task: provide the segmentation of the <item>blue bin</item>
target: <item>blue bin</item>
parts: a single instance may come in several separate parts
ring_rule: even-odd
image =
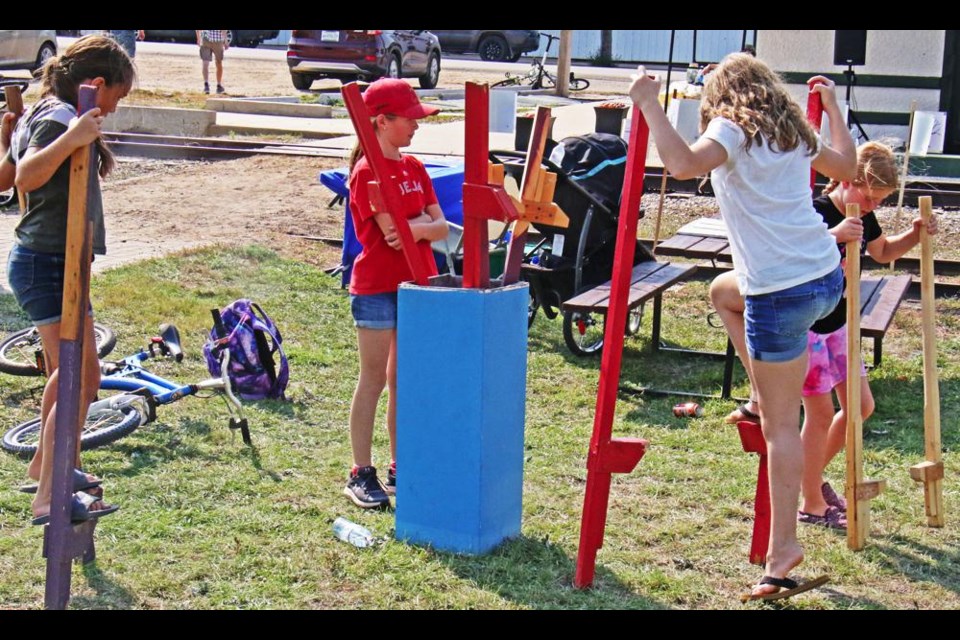
[[[397,483],[395,537],[399,540],[457,553],[484,554],[521,533],[526,383],[528,284],[524,282],[487,290],[459,288],[459,280],[445,275],[431,279],[431,287],[402,283],[398,297],[397,366]]]
[[[338,195],[345,199],[345,210],[341,274],[343,287],[348,286],[354,261],[363,249],[356,236],[349,206],[349,170],[345,168],[324,171],[319,174],[319,182]],[[462,188],[464,179],[464,168],[463,164],[453,166],[430,163],[425,163],[441,208],[447,220],[462,226],[463,218]],[[435,254],[439,271],[445,264],[445,258]]]

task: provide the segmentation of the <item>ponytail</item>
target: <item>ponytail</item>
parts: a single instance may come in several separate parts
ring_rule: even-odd
[[[136,71],[132,61],[120,45],[114,39],[99,35],[88,35],[79,39],[69,46],[61,55],[50,58],[40,71],[42,97],[53,96],[78,108],[78,86],[85,80],[102,77],[107,87],[118,86],[131,87],[136,77]],[[115,167],[115,157],[100,136],[95,142],[99,153],[100,161],[98,174],[104,178]]]

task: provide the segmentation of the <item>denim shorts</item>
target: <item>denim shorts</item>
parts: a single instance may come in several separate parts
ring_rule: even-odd
[[[14,244],[10,251],[7,266],[7,276],[10,287],[19,306],[25,311],[32,322],[37,326],[59,322],[61,317],[64,281],[65,259],[64,254],[42,253]]]
[[[844,277],[840,266],[827,275],[790,288],[762,295],[746,296],[744,316],[748,351],[752,359],[765,362],[787,362],[800,356],[807,349],[807,333],[814,322],[830,313],[839,301],[842,294]]]
[[[351,309],[355,326],[359,328],[376,329],[395,329],[397,325],[397,300],[398,296],[396,292],[387,293],[350,295]]]

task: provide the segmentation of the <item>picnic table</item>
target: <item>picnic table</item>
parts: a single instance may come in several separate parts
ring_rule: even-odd
[[[892,275],[866,276],[861,278],[861,338],[873,338],[873,367],[880,366],[882,359],[882,342],[912,281],[911,275]],[[695,260],[709,260],[715,267],[718,262],[733,264],[725,222],[720,217],[706,217],[697,219],[679,228],[674,235],[656,246],[654,253],[658,255],[682,257]],[[725,365],[722,397],[728,397],[731,382],[733,349],[729,341],[724,355]]]

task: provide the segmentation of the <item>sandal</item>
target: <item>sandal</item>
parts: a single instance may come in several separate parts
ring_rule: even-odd
[[[71,524],[78,524],[107,515],[118,510],[120,506],[114,505],[108,505],[99,498],[84,492],[76,492],[71,499],[70,510]],[[45,525],[50,522],[51,517],[50,514],[35,517],[31,520],[33,525]],[[91,507],[98,503],[104,506],[99,509],[92,509]]]
[[[99,497],[103,497],[103,491],[101,486],[102,480],[93,476],[91,480],[86,473],[79,469],[73,469],[73,492],[84,492]],[[28,484],[18,487],[18,491],[29,494],[36,494],[39,484]]]
[[[846,515],[835,506],[828,506],[823,515],[817,515],[798,510],[798,522],[822,526],[832,529],[846,531],[847,527],[847,520]]]
[[[750,421],[760,425],[760,415],[748,409],[748,405],[752,403],[756,405],[756,401],[750,400],[740,405],[724,419],[725,423],[730,424],[736,424],[741,421]]]
[[[821,493],[827,505],[835,507],[845,514],[847,510],[847,505],[846,500],[835,492],[828,482],[824,482],[821,487]]]
[[[756,586],[767,585],[771,585],[778,587],[778,591],[770,593],[747,593],[740,595],[741,602],[746,602],[756,600],[768,601],[784,599],[822,585],[829,581],[829,576],[824,575],[801,583],[789,578],[778,578],[770,576],[763,576]]]

